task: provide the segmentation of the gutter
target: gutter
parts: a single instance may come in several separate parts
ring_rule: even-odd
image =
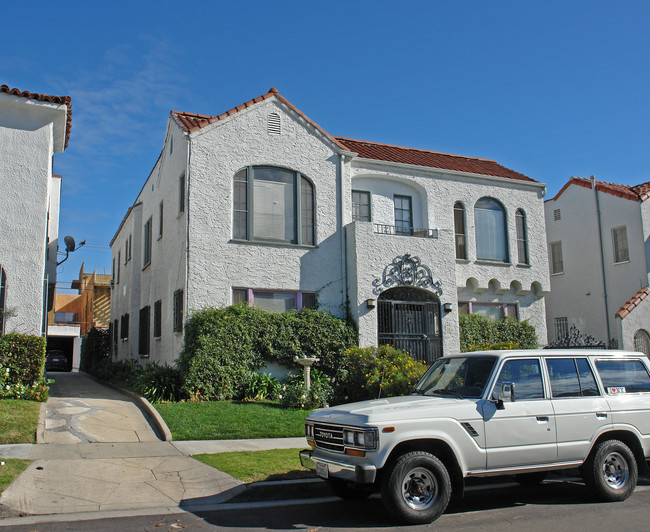
[[[339,200],[339,209],[341,238],[341,264],[342,272],[343,294],[343,299],[347,314],[349,310],[347,271],[347,260],[346,237],[344,222],[344,181],[343,177],[344,173],[344,157],[351,154],[347,152],[345,153],[339,153],[339,181],[340,185]]]
[[[609,311],[607,287],[605,265],[603,246],[602,225],[602,219],[598,196],[598,192],[595,181],[595,176],[590,176],[592,189],[594,193],[598,226],[600,256],[602,279],[605,309],[605,318],[607,333],[607,344],[608,348],[611,348],[611,341],[610,326]]]

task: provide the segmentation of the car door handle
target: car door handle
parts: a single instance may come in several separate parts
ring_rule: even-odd
[[[547,422],[549,421],[549,417],[545,416],[537,416],[536,418],[538,422]]]
[[[607,413],[605,412],[596,412],[596,414],[597,418],[602,419],[606,419],[607,417]]]

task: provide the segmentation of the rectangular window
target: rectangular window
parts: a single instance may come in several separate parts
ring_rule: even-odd
[[[145,224],[144,229],[144,243],[143,264],[143,268],[150,264],[151,260],[152,242],[152,218],[150,217]]]
[[[248,239],[248,172],[244,169],[237,173],[234,178],[233,189],[234,200],[233,201],[233,238],[243,240]]]
[[[650,377],[645,367],[641,361],[637,360],[597,360],[596,366],[601,377],[605,390],[609,394],[634,393],[643,392],[650,392]]]
[[[625,262],[629,261],[629,254],[626,229],[626,225],[621,227],[615,228],[612,230],[614,253],[614,262],[616,263]]]
[[[119,284],[120,280],[121,259],[121,251],[118,251],[117,264],[117,276],[116,283]]]
[[[275,168],[255,168],[253,187],[254,194],[253,217],[254,239],[296,243],[296,239],[295,178],[294,173]]]
[[[454,221],[455,235],[456,257],[458,259],[467,259],[466,242],[465,213],[463,206],[459,203],[454,204]]]
[[[173,305],[173,328],[174,332],[179,333],[183,332],[183,308],[184,304],[183,297],[183,289],[179,289],[174,292]]]
[[[504,318],[509,318],[518,319],[517,303],[488,303],[466,302],[458,302],[459,313],[464,314],[478,314],[497,320]]]
[[[575,359],[571,358],[562,359],[558,358],[547,358],[546,363],[549,375],[552,393],[553,398],[599,396],[600,394],[597,387],[594,376],[586,358]]]
[[[129,260],[129,240],[128,237],[125,241],[125,245],[124,249],[125,253],[125,258],[124,262],[125,266],[128,262]]]
[[[124,341],[128,339],[129,335],[129,313],[122,315],[121,319],[120,334],[120,338]]]
[[[315,293],[306,292],[302,292],[302,309],[317,309],[318,307],[317,301]]]
[[[560,221],[561,219],[561,210],[559,209],[554,209],[553,213],[554,215],[554,221]]]
[[[163,236],[163,218],[164,208],[163,203],[161,200],[159,207],[159,226],[158,239],[161,239]]]
[[[556,337],[556,341],[564,337],[568,334],[568,317],[558,317],[554,319],[555,331]]]
[[[115,258],[113,258],[112,263],[112,281],[114,284],[115,280],[116,273],[115,262]]]
[[[153,334],[154,338],[160,338],[162,330],[162,315],[161,317],[162,309],[162,300],[157,300],[154,304],[154,321]]]
[[[112,334],[113,342],[114,353],[117,357],[118,351],[118,346],[119,328],[119,324],[118,319],[115,319],[113,323],[113,336]]]
[[[394,195],[394,209],[396,233],[398,235],[410,235],[413,233],[412,206],[411,197],[408,196]]]
[[[150,306],[145,306],[140,310],[139,317],[139,352],[140,356],[149,356],[150,340]]]
[[[370,192],[364,191],[352,190],[352,217],[354,221],[369,222],[371,221],[371,211]]]
[[[185,192],[186,188],[185,183],[185,174],[182,174],[179,179],[179,214],[185,212]]]
[[[563,273],[563,265],[562,242],[554,242],[549,245],[550,251],[550,260],[551,274],[559,274]]]
[[[128,240],[128,260],[131,260],[132,256],[132,234],[130,234]]]
[[[293,309],[318,309],[317,297],[315,292],[293,291],[280,291],[251,289],[233,288],[233,304],[247,302],[252,306],[272,312],[286,312]]]
[[[249,301],[248,300],[248,290],[246,289],[233,289],[233,304],[236,304]]]

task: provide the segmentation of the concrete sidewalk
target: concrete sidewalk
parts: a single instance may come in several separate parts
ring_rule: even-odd
[[[46,406],[44,441],[51,443],[31,445],[0,445],[0,458],[25,458],[33,461],[14,483],[5,490],[0,498],[0,516],[27,514],[38,515],[170,507],[182,508],[208,506],[223,502],[246,490],[242,482],[220,471],[191,458],[192,454],[306,447],[305,438],[208,441],[162,441],[157,438],[140,409],[130,397],[79,374],[61,374],[52,390],[52,395]]]

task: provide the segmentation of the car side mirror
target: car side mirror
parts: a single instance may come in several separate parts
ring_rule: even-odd
[[[515,402],[515,384],[511,382],[504,382],[502,385],[500,399],[501,402]]]

